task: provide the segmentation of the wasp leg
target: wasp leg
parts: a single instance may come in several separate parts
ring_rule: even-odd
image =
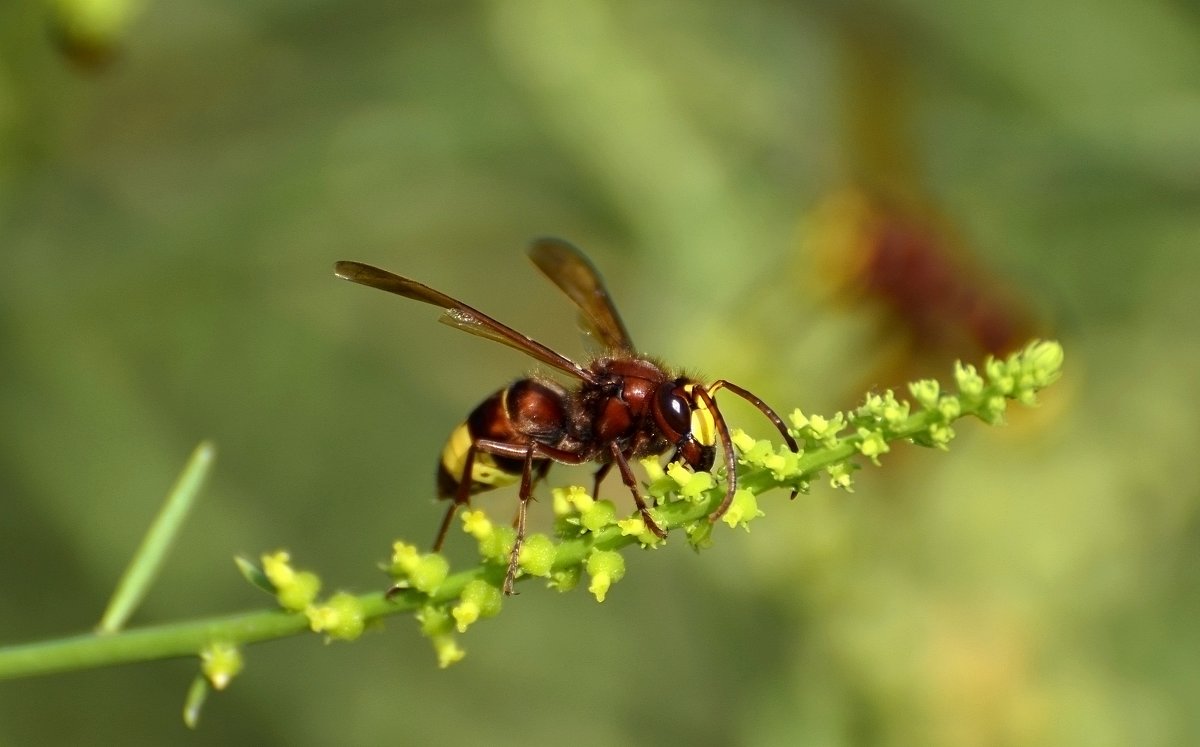
[[[666,532],[658,525],[650,514],[648,508],[637,487],[637,482],[625,457],[618,445],[614,441],[610,447],[613,459],[619,470],[623,482],[632,494],[636,505],[646,526],[650,531],[661,539],[666,539]]]
[[[534,455],[537,450],[536,443],[530,443],[526,450],[519,493],[519,503],[516,526],[516,536],[510,556],[502,590],[505,595],[513,595],[517,593],[514,588],[514,580],[519,567],[519,556],[525,536],[527,510],[528,504],[532,496]]]
[[[479,440],[474,446],[483,451],[501,456],[523,459],[523,465],[519,493],[519,504],[516,522],[516,537],[510,554],[502,589],[505,595],[515,595],[514,583],[519,567],[519,556],[525,536],[527,508],[532,495],[534,482],[544,476],[549,465],[538,465],[536,477],[534,463],[541,450],[538,442],[531,442],[523,447],[483,440]]]
[[[536,497],[532,495],[532,492],[541,481],[546,477],[551,461],[547,459],[537,459],[533,470],[530,501],[537,501]],[[515,530],[517,526],[519,516],[514,514],[512,525]]]
[[[468,449],[464,459],[464,465],[456,493],[444,517],[433,545],[433,552],[439,552],[444,542],[456,511],[460,506],[469,504],[473,468],[477,447],[473,443]]]
[[[613,462],[606,462],[601,465],[594,475],[594,487],[592,495],[593,499],[599,500],[599,486],[613,466]]]
[[[534,463],[538,460],[551,460],[567,464],[580,464],[591,461],[590,455],[570,452],[535,442],[524,445],[516,445],[492,440],[480,439],[473,444],[473,449],[498,456],[524,460],[519,494],[520,502],[517,518],[517,537],[511,554],[503,588],[504,594],[511,595],[516,593],[513,586],[518,567],[519,553],[524,541],[526,515],[528,502],[532,499],[533,485],[545,475],[549,467],[549,461],[535,468]]]
[[[726,513],[731,504],[737,488],[736,457],[729,431],[723,417],[709,392],[703,389],[698,389],[698,394],[712,414],[718,438],[722,446],[726,467],[726,491],[721,503],[708,517],[710,523],[714,523]]]

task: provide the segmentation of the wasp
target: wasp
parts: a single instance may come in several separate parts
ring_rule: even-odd
[[[538,373],[517,380],[485,399],[453,430],[442,451],[437,470],[437,497],[451,501],[432,548],[439,551],[458,507],[469,504],[470,496],[519,481],[516,539],[509,558],[502,591],[511,595],[525,533],[527,509],[535,484],[545,476],[552,462],[573,465],[596,462],[593,496],[614,464],[649,531],[663,539],[667,535],[650,514],[629,460],[673,451],[671,461],[681,461],[696,471],[712,471],[719,443],[724,458],[726,491],[721,503],[708,517],[714,522],[728,510],[737,486],[736,459],[727,425],[713,397],[723,388],[749,401],[774,424],[794,453],[799,448],[778,414],[754,394],[723,379],[706,385],[636,350],[597,270],[581,251],[562,239],[542,238],[531,243],[529,258],[576,305],[582,330],[598,344],[600,353],[586,363],[578,363],[452,297],[409,278],[354,261],[336,262],[335,276],[442,308],[441,321],[463,331],[510,346],[574,381],[571,387]]]

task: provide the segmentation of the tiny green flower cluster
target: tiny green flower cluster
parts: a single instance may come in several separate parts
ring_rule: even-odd
[[[358,597],[344,592],[337,592],[326,601],[318,603],[321,581],[315,573],[294,569],[288,551],[281,550],[260,556],[261,568],[245,558],[235,558],[241,574],[253,585],[273,595],[280,606],[287,612],[302,613],[306,616],[312,631],[325,634],[328,640],[353,640],[360,636],[365,626],[366,618],[362,602]],[[231,643],[218,640],[212,642],[199,653],[201,660],[201,673],[216,690],[223,690],[241,670],[244,662],[239,648]]]
[[[340,591],[322,603],[316,603],[321,584],[319,577],[309,571],[297,571],[292,567],[289,553],[281,550],[274,553],[261,556],[262,570],[281,607],[292,612],[304,612],[313,631],[326,634],[328,640],[353,640],[360,636],[365,627],[365,615],[360,600],[353,595]]]
[[[478,620],[494,616],[500,612],[502,595],[498,587],[482,579],[468,581],[456,599],[443,602],[427,601],[418,611],[416,617],[423,635],[430,639],[433,644],[439,667],[445,668],[459,661],[465,656],[465,652],[458,644],[455,633],[463,633]]]
[[[670,463],[664,470],[655,457],[648,457],[640,461],[650,479],[646,490],[659,503],[651,512],[683,514],[687,517],[678,523],[683,529],[691,546],[698,550],[710,546],[713,526],[708,517],[723,498],[724,483],[708,472],[695,472],[681,462]],[[741,453],[743,446],[756,450],[749,458],[741,457],[742,464],[753,464],[768,469],[775,468],[784,469],[798,456],[783,446],[778,456],[769,441],[756,442],[738,430],[733,435],[734,444]],[[759,510],[754,492],[740,489],[735,492],[731,504],[720,519],[732,528],[741,527],[747,529],[750,521],[765,514]],[[651,535],[656,544],[663,541]]]
[[[828,418],[817,415],[806,415],[797,408],[788,417],[790,430],[802,447],[798,455],[768,441],[757,441],[739,431],[732,435],[742,463],[752,471],[766,472],[777,483],[807,493],[812,478],[823,469],[832,487],[852,491],[852,473],[859,468],[852,457],[860,455],[879,466],[881,456],[891,451],[890,443],[900,440],[945,450],[956,434],[950,423],[970,413],[990,424],[1001,424],[1008,399],[1031,406],[1036,404],[1036,392],[1060,378],[1064,351],[1057,342],[1036,341],[1004,359],[988,357],[981,375],[974,365],[955,363],[956,393],[943,392],[937,380],[921,380],[908,385],[914,402],[898,400],[893,390],[869,394],[858,408],[847,412],[839,412]]]
[[[501,606],[500,589],[479,578],[467,582],[455,598],[437,601],[434,597],[449,576],[449,563],[442,555],[435,553],[422,553],[413,545],[399,541],[393,543],[393,554],[389,570],[394,582],[387,595],[393,595],[403,590],[412,590],[422,595],[423,600],[416,617],[423,635],[430,639],[434,647],[439,667],[444,668],[462,659],[466,653],[457,643],[455,632],[462,633],[478,620],[498,614]],[[504,540],[482,512],[468,510],[463,517],[464,530],[481,539],[480,550],[484,557],[498,558],[510,550],[513,537],[508,540],[506,551]]]
[[[513,528],[496,524],[481,510],[465,510],[460,516],[462,530],[475,539],[484,566],[458,591],[443,582],[451,578],[446,560],[437,553],[421,553],[415,546],[402,542],[394,543],[392,560],[388,569],[395,582],[389,594],[417,592],[421,595],[417,617],[422,633],[432,641],[440,668],[459,662],[466,654],[456,638],[478,621],[498,614],[502,605],[501,583],[516,538]],[[587,574],[589,591],[600,603],[606,599],[611,587],[625,575],[625,558],[614,548],[636,540],[651,548],[662,541],[647,529],[641,515],[620,519],[614,502],[594,499],[584,488],[576,486],[552,490],[556,538],[542,533],[528,533],[518,553],[518,579],[529,577],[545,578],[548,586],[564,592],[574,589]]]
[[[552,503],[556,519],[555,530],[558,541],[543,533],[530,533],[525,537],[518,556],[519,577],[545,577],[549,586],[563,592],[576,588],[585,571],[592,580],[589,590],[602,602],[610,586],[624,574],[623,560],[618,553],[616,559],[596,560],[605,556],[606,550],[598,546],[598,537],[614,531],[619,536],[632,536],[649,546],[662,541],[647,530],[641,516],[619,520],[616,505],[609,500],[596,500],[582,487],[572,486],[552,490]],[[478,509],[462,514],[463,530],[475,538],[483,559],[498,566],[506,566],[516,535],[510,527],[497,527]],[[569,552],[560,552],[567,541],[573,541]]]

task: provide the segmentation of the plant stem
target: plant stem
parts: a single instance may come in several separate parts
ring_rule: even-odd
[[[122,577],[98,625],[97,632],[109,635],[120,630],[141,601],[156,577],[176,537],[211,469],[215,455],[215,447],[205,440],[195,448],[184,470],[173,487]]]

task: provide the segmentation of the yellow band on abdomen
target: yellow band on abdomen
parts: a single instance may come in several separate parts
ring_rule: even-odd
[[[457,480],[461,478],[467,455],[473,443],[467,424],[463,423],[456,427],[448,439],[442,451],[441,462],[447,473]],[[498,487],[516,482],[520,475],[507,472],[499,467],[491,454],[477,451],[474,458],[470,479],[474,483],[494,487]]]

